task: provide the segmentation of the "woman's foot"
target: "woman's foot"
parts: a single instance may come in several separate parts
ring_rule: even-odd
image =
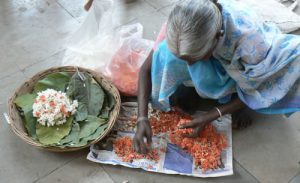
[[[252,118],[248,113],[246,109],[242,109],[237,111],[233,113],[232,114],[232,128],[235,129],[242,129],[246,128],[252,124]]]

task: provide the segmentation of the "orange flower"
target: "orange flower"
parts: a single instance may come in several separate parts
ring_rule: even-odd
[[[57,104],[53,101],[49,102],[49,104],[51,107],[55,107],[56,105]]]
[[[41,97],[40,95],[40,98],[42,101],[43,102],[47,101],[46,100],[46,98],[43,94]]]
[[[114,150],[117,155],[118,156],[123,158],[121,159],[125,162],[131,162],[135,159],[143,159],[145,158],[153,161],[158,162],[159,158],[158,150],[156,149],[151,149],[146,155],[135,152],[133,148],[132,149],[133,143],[133,142],[131,138],[126,136],[125,137],[121,137],[116,139],[113,145]]]
[[[211,169],[216,169],[220,167],[221,161],[221,152],[228,146],[226,136],[217,132],[215,128],[212,124],[208,124],[199,134],[198,138],[192,138],[182,137],[186,134],[192,133],[193,129],[178,129],[178,126],[187,123],[191,121],[191,116],[183,116],[178,112],[171,111],[173,112],[160,113],[159,119],[154,118],[150,118],[150,122],[152,126],[153,132],[155,134],[161,133],[170,132],[169,137],[170,141],[183,149],[193,156],[196,166],[201,167],[202,171],[204,172]]]
[[[40,117],[40,112],[36,111],[35,114],[36,117]]]
[[[60,109],[62,113],[64,113],[66,116],[68,113],[68,112],[65,107],[64,105],[61,105]]]
[[[228,145],[227,140],[225,135],[218,133],[216,129],[212,124],[208,124],[199,134],[198,138],[191,138],[183,137],[184,134],[192,133],[193,129],[178,129],[178,126],[191,121],[191,116],[185,116],[175,111],[165,113],[160,111],[158,118],[152,117],[151,116],[149,120],[152,127],[153,134],[156,135],[160,133],[168,133],[170,141],[183,149],[190,154],[194,159],[195,165],[201,168],[202,172],[209,170],[218,169],[221,164],[221,153]],[[159,160],[158,150],[153,149],[146,155],[142,155],[135,152],[132,148],[132,140],[128,137],[123,137],[117,139],[114,144],[114,149],[117,155],[122,158],[123,161],[130,162],[135,159],[146,158],[152,160]]]

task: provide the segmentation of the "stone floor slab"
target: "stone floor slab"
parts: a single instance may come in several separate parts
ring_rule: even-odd
[[[126,24],[135,20],[141,16],[148,14],[149,14],[156,11],[157,10],[146,2],[142,0],[138,0],[133,3],[129,3],[127,4],[123,2],[125,1],[115,1],[115,3],[113,19],[112,21],[114,21],[116,25],[122,25]]]
[[[86,161],[86,156],[83,156],[79,158],[70,162],[64,166],[60,168],[43,178],[35,182],[40,183],[59,183],[57,182],[66,183],[114,183],[114,182],[110,177],[104,170],[102,167],[94,163]]]
[[[47,69],[52,67],[61,66],[62,60],[64,56],[64,50],[62,51],[57,53],[48,58],[43,61],[36,63],[28,67],[23,70],[24,75],[28,78],[30,78],[39,72]]]
[[[0,103],[5,105],[6,106],[9,99],[15,91],[26,79],[25,75],[20,71],[19,71],[15,73],[14,74],[1,79],[0,82],[0,89],[1,87],[0,94]]]
[[[160,12],[167,16],[167,18],[173,9],[175,4],[170,4],[172,5],[169,5],[160,9],[159,8],[159,12]]]
[[[86,151],[59,154],[42,151],[34,148],[26,144],[12,133],[2,115],[7,109],[7,100],[18,86],[24,81],[39,71],[59,64],[63,56],[64,43],[72,31],[76,30],[84,19],[86,14],[82,9],[83,0],[46,0],[42,1],[26,0],[5,0],[0,2],[0,30],[2,34],[0,38],[0,123],[0,163],[0,182],[32,182],[37,179],[41,182],[94,182],[114,182],[121,182],[125,180],[132,182],[233,182],[258,182],[253,176],[262,182],[299,182],[300,156],[300,133],[299,113],[287,120],[277,116],[268,117],[254,114],[254,124],[246,130],[234,131],[234,138],[235,176],[209,179],[202,179],[183,176],[168,175],[152,173],[115,166],[99,166],[85,160]],[[138,0],[133,3],[125,4],[121,0],[116,3],[114,18],[118,25],[136,22],[140,22],[144,25],[145,39],[155,39],[161,25],[166,19],[172,9],[173,2],[178,0]],[[295,12],[300,12],[299,6]],[[77,160],[78,156],[83,158]],[[104,168],[108,173],[104,173]]]
[[[296,176],[291,179],[289,183],[299,183],[300,181],[300,171]]]
[[[84,9],[84,3],[87,1],[79,0],[56,0],[60,6],[61,6],[73,17],[80,22],[82,22],[84,20],[85,16],[87,13]]]
[[[158,9],[160,9],[173,4],[179,1],[180,0],[145,0],[154,7]]]
[[[23,69],[30,65],[46,58],[62,50],[64,46],[66,37],[78,27],[79,23],[59,5],[53,0],[49,0],[45,1],[39,1],[35,2],[31,1],[26,1],[17,5],[19,11],[10,11],[2,14],[5,14],[0,17],[0,22],[4,22],[0,27],[0,32],[5,32],[4,36],[0,36],[0,42],[1,58],[5,59],[5,62],[14,63],[19,69]],[[2,6],[2,0],[0,6]]]
[[[143,38],[152,40],[156,40],[158,34],[160,30],[162,25],[167,21],[167,17],[163,14],[161,12],[155,11],[148,14],[142,15],[137,18],[136,18],[131,22],[130,23],[138,22],[142,24],[144,29]]]
[[[0,159],[1,163],[0,174],[0,183],[31,183],[35,180],[48,174],[59,167],[76,158],[82,155],[86,155],[87,151],[81,151],[73,153],[53,153],[42,150],[37,149],[27,144],[14,134],[5,120],[2,113],[7,111],[5,105],[0,105],[0,140]]]
[[[106,171],[112,178],[116,182],[120,183],[126,180],[130,183],[165,183],[169,182],[176,183],[205,183],[214,182],[219,183],[217,182],[224,183],[257,183],[258,181],[250,174],[241,167],[238,163],[234,162],[234,175],[225,177],[215,178],[198,178],[179,175],[171,175],[156,173],[147,172],[140,169],[132,169],[120,166],[106,165],[102,165]]]
[[[254,121],[252,125],[245,130],[235,131],[233,135],[233,147],[235,159],[245,168],[262,182],[288,182],[300,169],[299,160],[300,162],[300,125],[299,121],[300,115],[298,114],[293,115],[290,119],[285,119],[281,116],[269,116],[253,114]]]

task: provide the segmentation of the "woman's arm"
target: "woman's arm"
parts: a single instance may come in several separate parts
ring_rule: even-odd
[[[151,83],[151,70],[152,56],[153,52],[152,50],[145,62],[142,66],[140,72],[139,71],[138,92],[138,110],[137,129],[134,138],[134,150],[138,152],[139,153],[143,153],[143,154],[147,153],[149,149],[148,148],[144,141],[144,137],[146,137],[148,145],[149,144],[151,144],[152,140],[152,132],[150,124],[148,118],[148,105],[151,93],[152,84]]]
[[[151,78],[151,69],[152,57],[153,51],[151,51],[145,62],[142,66],[139,73],[138,88],[138,117],[144,117],[148,118],[148,104],[150,97],[152,87]]]
[[[215,108],[214,108],[203,115],[200,116],[192,120],[191,122],[181,126],[180,128],[193,128],[194,130],[192,134],[186,135],[189,137],[196,137],[198,136],[200,131],[209,123],[219,118],[221,112],[221,115],[224,115],[233,113],[237,111],[246,107],[246,105],[236,96],[233,100],[226,104],[221,105]]]
[[[152,88],[151,77],[151,69],[153,50],[156,50],[158,45],[165,37],[166,28],[166,24],[165,23],[162,27],[155,43],[154,48],[149,55],[145,62],[142,66],[139,74],[138,89],[138,112],[137,129],[136,133],[134,137],[134,150],[140,153],[145,153],[149,150],[148,149],[144,141],[144,137],[148,138],[147,139],[147,142],[149,145],[152,141],[152,132],[150,124],[148,118],[148,105],[151,93]]]
[[[220,115],[218,111],[217,108],[218,110],[219,109],[222,115],[230,114],[236,111],[246,107],[246,105],[239,99],[240,98],[236,96],[233,100],[226,104],[221,105],[216,108],[212,109],[211,112],[212,113],[214,113],[213,118],[213,120],[218,119],[216,118],[220,117]]]

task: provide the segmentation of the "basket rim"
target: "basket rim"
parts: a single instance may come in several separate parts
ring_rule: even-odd
[[[28,144],[40,149],[56,152],[66,152],[75,151],[87,148],[87,147],[98,142],[110,133],[116,121],[120,111],[121,101],[120,93],[119,92],[112,82],[105,78],[103,74],[87,68],[74,66],[56,66],[58,67],[53,67],[40,71],[32,76],[20,85],[14,92],[8,101],[8,116],[11,122],[10,125],[11,130],[19,137]],[[115,105],[111,112],[110,111],[110,116],[108,122],[108,126],[99,137],[89,142],[85,146],[77,147],[67,147],[63,148],[54,146],[44,146],[39,142],[32,139],[28,134],[25,129],[24,133],[18,129],[15,124],[15,120],[11,117],[14,112],[17,112],[20,117],[19,111],[13,111],[16,107],[14,100],[18,95],[23,93],[19,92],[27,85],[29,85],[28,83],[32,82],[35,77],[41,79],[51,73],[47,72],[55,73],[52,71],[61,72],[75,72],[78,70],[84,72],[88,72],[101,86],[105,91],[113,95],[114,99],[116,100]],[[22,119],[22,126],[26,129],[24,125],[24,121]],[[94,78],[101,78],[100,82]],[[107,85],[105,87],[102,85]],[[109,89],[106,88],[109,86]]]

